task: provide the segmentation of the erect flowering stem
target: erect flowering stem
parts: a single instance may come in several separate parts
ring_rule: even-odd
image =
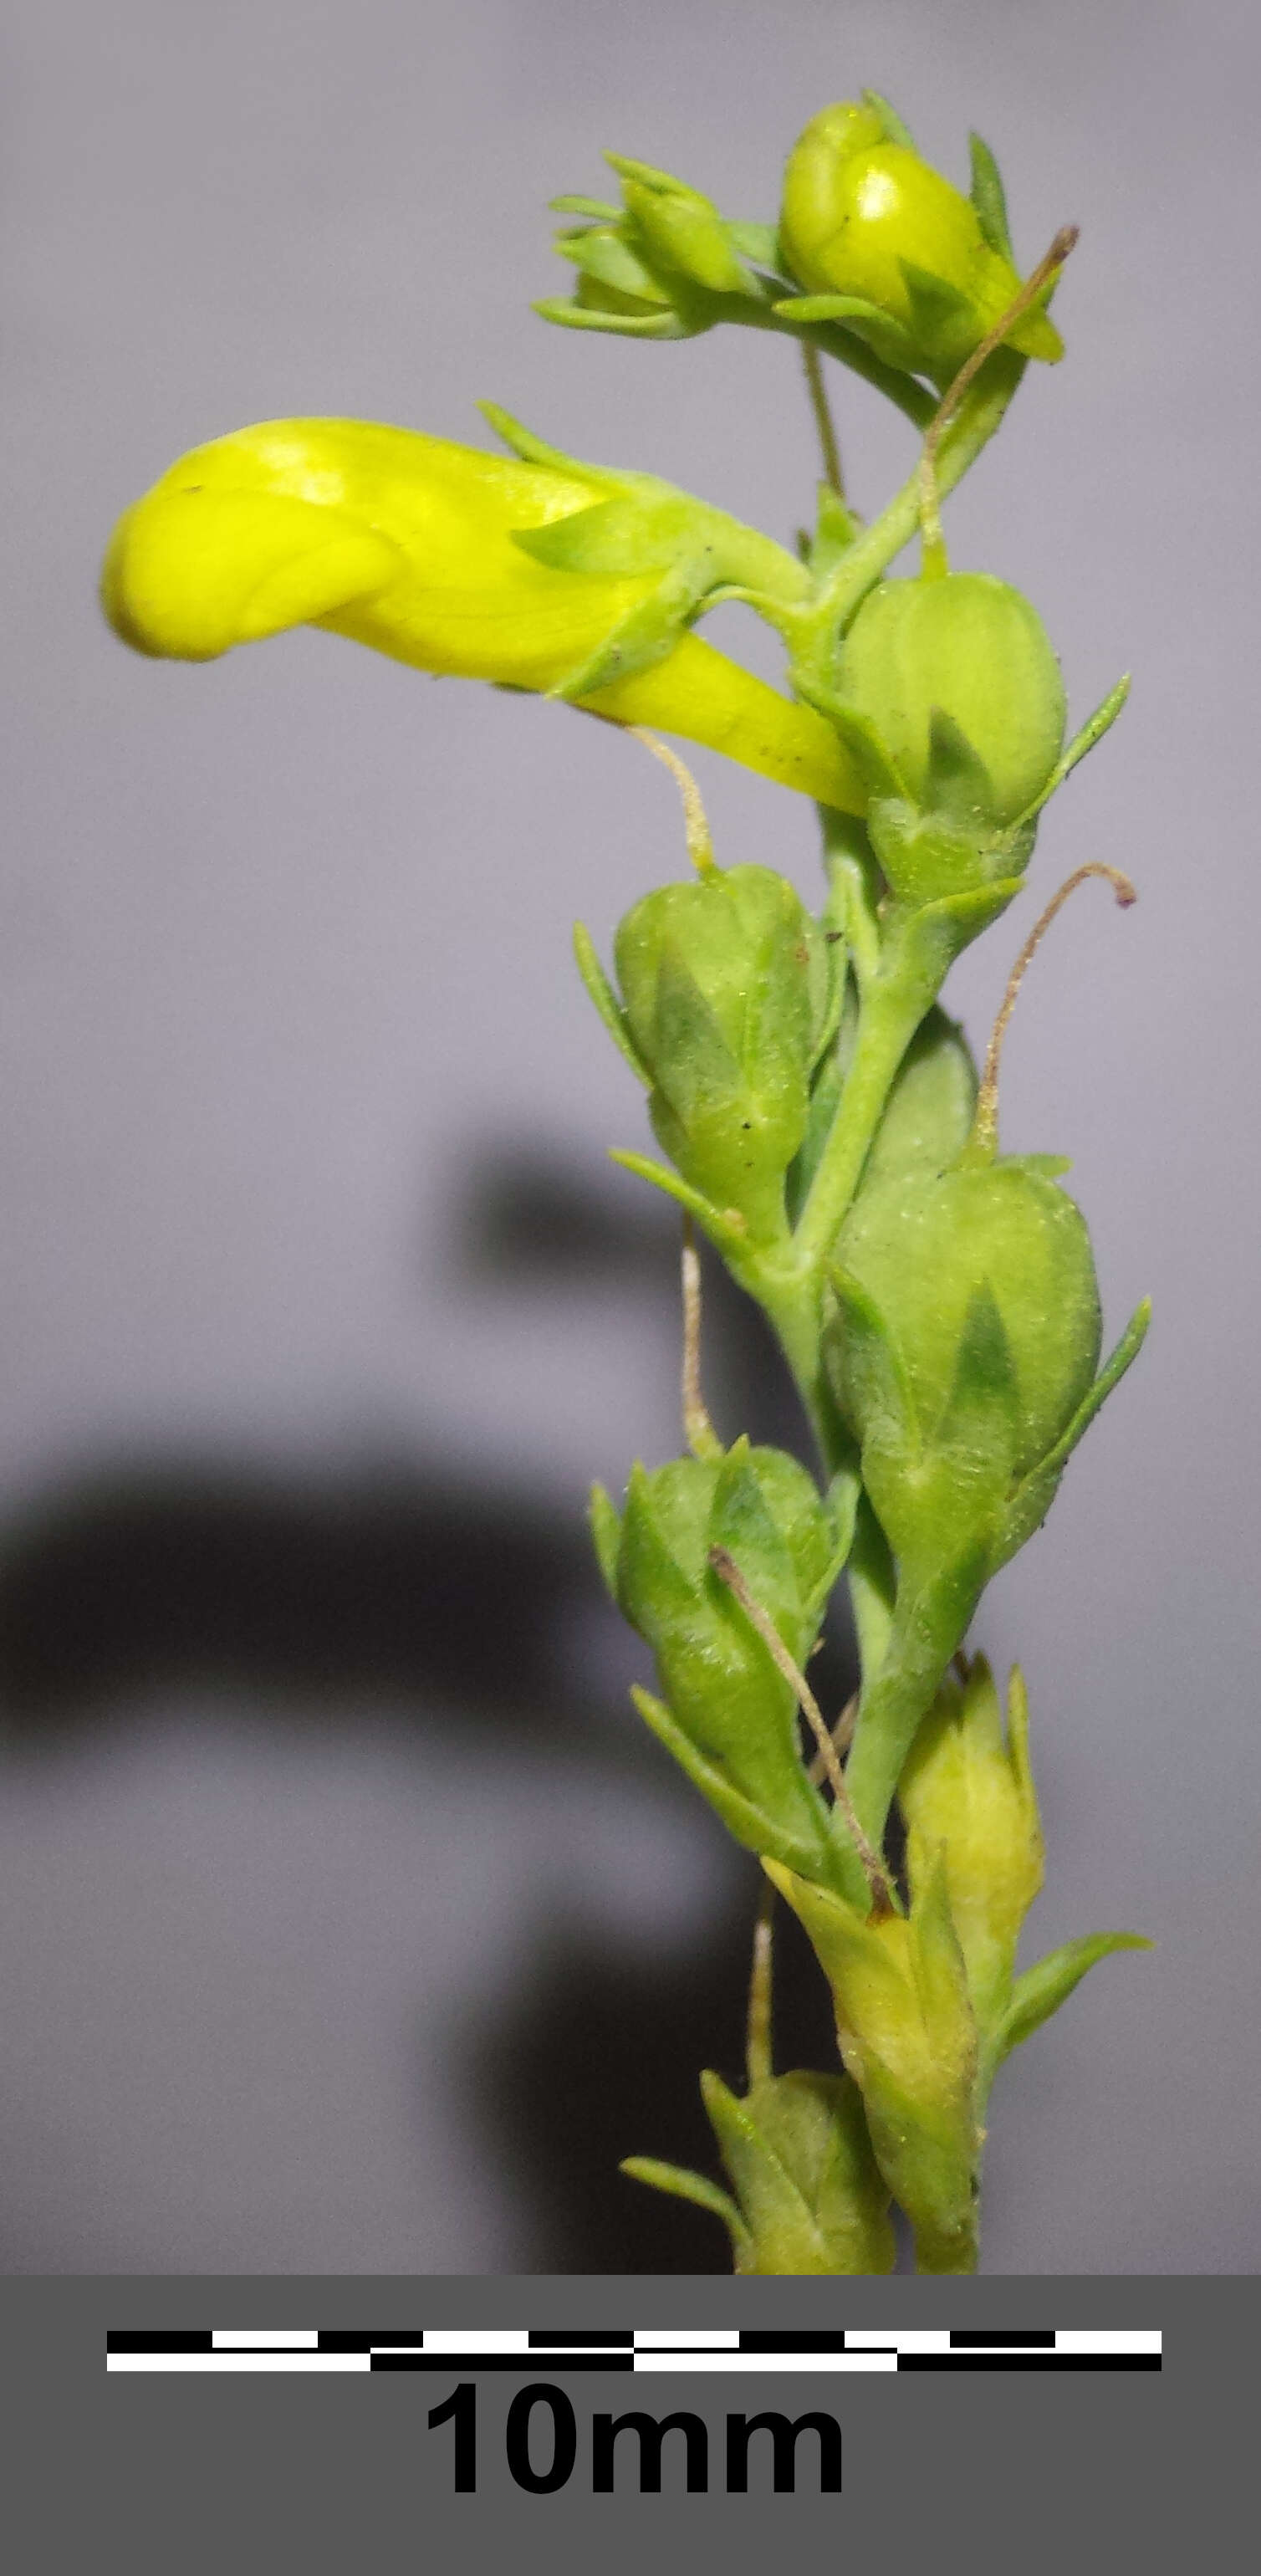
[[[1083,1215],[1058,1185],[1062,1157],[996,1155],[1003,1040],[1029,959],[1070,892],[1096,874],[1131,903],[1129,879],[1097,862],[1074,870],[1025,939],[994,1024],[979,1085],[963,1034],[934,1006],[951,963],[1018,894],[1042,807],[1121,711],[1123,682],[1070,739],[1059,661],[1032,604],[990,573],[949,573],[940,505],[997,431],[1028,364],[1063,357],[1047,294],[1077,238],[1067,227],[1021,285],[997,165],[975,136],[968,197],[925,162],[889,103],[870,92],[820,110],[790,152],[776,221],[736,224],[687,182],[615,155],[624,206],[571,199],[574,301],[540,308],[575,327],[678,340],[734,323],[797,339],[824,467],[815,532],[796,552],[658,477],[583,463],[490,407],[508,458],[380,424],[321,418],[256,424],[191,452],[122,518],[106,558],[102,603],[118,634],[143,652],[196,661],[312,623],[422,670],[562,698],[636,735],[677,781],[692,874],[643,894],[615,929],[610,970],[581,925],[575,951],[592,1003],[643,1093],[662,1160],[617,1156],[683,1205],[681,1408],[686,1455],[631,1471],[623,1507],[597,1487],[591,1526],[607,1587],[654,1656],[658,1691],[633,1694],[654,1736],[800,1917],[829,1981],[844,2071],[774,2073],[771,1890],[758,1911],[748,1992],[743,2102],[711,2071],[701,2088],[733,2191],[639,2156],[622,2168],[723,2218],[739,2271],[872,2272],[892,2264],[891,2200],[908,2216],[921,2272],[974,2270],[983,2107],[995,2068],[1126,1935],[1089,1935],[1017,1975],[1016,1944],[1043,1865],[1020,1691],[1003,1719],[984,1659],[957,1660],[984,1585],[1044,1519],[1072,1449],[1141,1344],[1145,1306],[1099,1368],[1099,1289]],[[776,1331],[817,1442],[822,1480],[787,1450],[718,1437],[702,1390],[700,1269],[693,1218]],[[822,805],[828,894],[817,910],[773,864],[717,861],[697,782],[656,728],[724,754]],[[821,356],[840,360],[914,424],[916,467],[867,526],[849,511]],[[843,1571],[853,1600],[862,1687],[831,1728],[803,1671]],[[787,691],[755,677],[692,631],[724,599],[751,604],[787,646]],[[906,1829],[905,1892],[883,1848],[895,1797]],[[919,532],[919,574],[884,579]]]

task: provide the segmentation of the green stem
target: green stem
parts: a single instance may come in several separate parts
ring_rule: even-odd
[[[881,1848],[888,1814],[914,1736],[968,1627],[989,1567],[979,1549],[921,1581],[903,1566],[883,1662],[863,1686],[846,1773],[851,1799],[862,1827],[875,1847]]]
[[[843,553],[807,608],[787,612],[784,630],[794,647],[794,672],[806,695],[811,684],[830,686],[836,643],[864,597],[917,532],[923,503],[919,465],[883,510]],[[936,488],[942,496],[956,486],[997,430],[1023,375],[1026,362],[1007,349],[998,349],[983,366],[942,437],[937,452]]]

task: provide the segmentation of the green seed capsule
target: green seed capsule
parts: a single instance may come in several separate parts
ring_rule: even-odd
[[[623,1613],[653,1650],[662,1702],[636,1695],[641,1711],[741,1840],[754,1849],[794,1849],[809,1876],[829,1876],[829,1813],[807,1777],[801,1756],[794,1690],[711,1561],[711,1550],[726,1551],[797,1665],[810,1655],[825,1604],[847,1550],[853,1513],[821,1495],[805,1469],[786,1453],[741,1441],[719,1459],[679,1459],[653,1471],[633,1469],[622,1516],[599,1489],[593,1499],[593,1528],[604,1571]]]
[[[910,1184],[900,1197],[880,1192],[857,1202],[838,1244],[838,1263],[870,1300],[902,1365],[920,1437],[930,1446],[939,1433],[954,1395],[966,1331],[978,1297],[992,1299],[1009,1369],[1009,1469],[1016,1481],[1030,1472],[1056,1443],[1092,1386],[1099,1355],[1101,1318],[1094,1264],[1085,1219],[1056,1181],[1024,1159],[1014,1158],[989,1165],[958,1168]],[[861,1418],[866,1403],[847,1372],[845,1335],[839,1337],[838,1374],[851,1408]],[[861,1439],[867,1427],[859,1417],[854,1423]]]
[[[837,697],[873,730],[909,801],[923,810],[941,810],[983,834],[1014,824],[1044,791],[1063,747],[1067,706],[1059,664],[1037,612],[1017,590],[988,574],[965,572],[934,579],[896,579],[881,583],[865,601],[843,644],[837,680]]]
[[[634,907],[616,931],[615,956],[630,1037],[651,1081],[650,1110],[657,1137],[684,1177],[722,1209],[737,1209],[754,1237],[774,1235],[783,1225],[783,1180],[806,1131],[811,1074],[831,1022],[832,966],[826,940],[789,883],[768,869],[747,864],[656,890]]]

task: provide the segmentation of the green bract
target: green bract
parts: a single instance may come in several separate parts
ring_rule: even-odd
[[[787,163],[780,227],[782,264],[805,291],[814,314],[842,322],[890,365],[926,374],[944,389],[1018,296],[1020,284],[1006,237],[1000,187],[982,212],[922,160],[889,109],[871,100],[839,103],[824,110],[805,128]],[[1061,338],[1045,312],[1035,305],[1011,328],[1010,346],[1023,356],[1055,361],[1064,353]]]
[[[1014,1973],[1017,1947],[1026,1915],[1043,1883],[1044,1850],[1038,1806],[1029,1760],[1027,1697],[1018,1667],[1010,1676],[1006,1731],[996,1685],[984,1656],[976,1656],[961,1681],[951,1675],[943,1684],[916,1737],[897,1790],[908,1831],[908,1864],[913,1884],[922,1882],[936,1861],[944,1874],[945,1892],[964,1963],[978,2034],[977,2102],[981,2115],[996,2068],[1010,2051],[1059,2008],[1098,1960],[1119,1950],[1148,1946],[1134,1934],[1104,1933],[1071,1942],[1019,1977]]]
[[[724,2219],[731,2238],[737,2274],[841,2275],[891,2272],[895,2253],[888,2190],[873,2156],[859,2091],[849,2077],[797,2071],[755,2082],[740,2099],[711,2071],[701,2077],[702,2094],[735,2199],[701,2176],[647,2157],[628,2158],[621,2169],[637,2180],[707,2208]]]
[[[1023,1921],[1043,1882],[1043,1842],[1028,1753],[1028,1709],[1023,1679],[1017,1669],[1011,1675],[1006,1733],[997,1689],[985,1658],[976,1656],[962,1681],[951,1675],[942,1686],[917,1735],[899,1784],[898,1797],[909,1835],[908,1855],[912,1876],[922,1877],[934,1853],[941,1853],[947,1892],[985,2053],[1010,2001],[1016,1949]]]
[[[807,1876],[834,1879],[852,1860],[802,1762],[795,1694],[745,1614],[709,1561],[713,1549],[727,1550],[795,1663],[802,1664],[812,1651],[824,1607],[844,1561],[852,1529],[852,1489],[842,1484],[826,1500],[798,1462],[780,1450],[753,1447],[743,1438],[719,1460],[683,1458],[653,1471],[633,1469],[622,1516],[599,1487],[593,1497],[593,1524],[606,1578],[623,1612],[654,1652],[662,1700],[635,1693],[642,1714],[749,1849],[779,1851]]]
[[[831,1986],[841,2055],[864,2097],[871,2140],[880,2170],[916,2229],[918,2269],[941,2272],[971,2270],[975,2262],[975,2205],[982,2138],[977,2112],[977,2037],[963,1957],[951,1914],[940,1856],[934,1855],[922,1883],[913,1883],[909,1915],[867,1920],[840,1896],[804,1883],[770,1860],[767,1871],[808,1932]]]
[[[642,899],[620,924],[613,944],[626,1034],[649,1086],[649,1109],[657,1139],[686,1180],[722,1211],[735,1211],[754,1239],[779,1235],[784,1226],[784,1177],[805,1136],[813,1071],[835,1022],[833,964],[826,938],[788,881],[762,866],[742,865],[662,888]]]
[[[604,156],[622,181],[623,207],[579,197],[557,199],[556,210],[582,217],[580,225],[557,236],[555,247],[579,271],[572,304],[549,298],[536,308],[549,320],[641,338],[674,339],[692,337],[725,318],[739,319],[739,301],[760,298],[762,284],[745,259],[752,228],[727,225],[710,199],[681,180],[646,163],[610,153]]]

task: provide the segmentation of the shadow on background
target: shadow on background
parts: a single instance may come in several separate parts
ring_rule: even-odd
[[[546,1757],[579,1758],[607,1775],[611,1795],[632,1774],[695,1796],[624,1707],[633,1650],[598,1580],[581,1514],[549,1513],[518,1492],[419,1466],[412,1475],[366,1469],[339,1483],[237,1475],[191,1462],[101,1472],[34,1508],[0,1540],[0,1700],[9,1730],[30,1746],[189,1686],[245,1690],[258,1714],[382,1702],[481,1762],[501,1729]],[[590,1924],[555,1922],[544,1950],[523,1966],[505,2026],[463,2031],[458,2042],[465,2094],[519,2200],[520,2270],[721,2272],[729,2268],[721,2233],[705,2215],[618,2180],[618,2158],[639,2150],[713,2170],[716,2156],[696,2088],[703,2064],[739,2078],[749,1939],[758,1876],[751,1860],[686,1954],[666,1970],[635,1958]],[[669,1212],[626,1215],[593,1203],[558,1166],[485,1160],[458,1225],[453,1259],[470,1291],[641,1284],[674,1332],[678,1235]],[[718,1419],[798,1446],[801,1430],[760,1318],[713,1267],[707,1281],[705,1374]],[[829,2064],[834,2053],[824,1990],[793,1922],[780,1928],[776,2019],[778,2063]],[[848,1641],[830,1636],[812,1670],[824,1706],[840,1707],[853,1683]]]

